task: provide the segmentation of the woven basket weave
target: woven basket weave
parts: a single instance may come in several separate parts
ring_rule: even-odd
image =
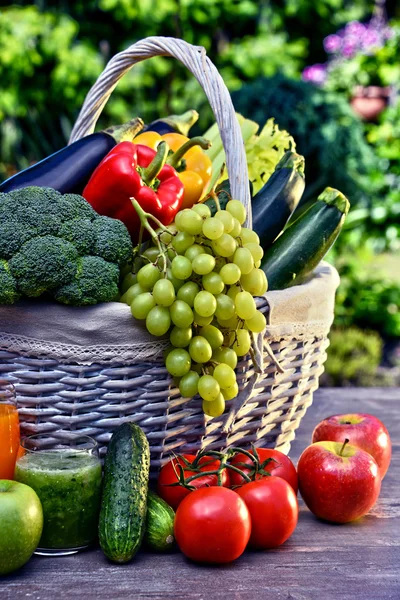
[[[272,335],[270,328],[257,342],[261,374],[256,373],[249,356],[240,360],[237,371],[240,392],[238,398],[227,404],[226,414],[216,419],[205,418],[198,398],[191,400],[181,398],[164,367],[162,356],[156,355],[149,360],[138,357],[121,358],[115,345],[115,357],[99,360],[87,351],[83,361],[78,352],[84,351],[84,345],[71,357],[53,347],[47,354],[37,350],[39,339],[30,336],[28,318],[26,336],[14,335],[3,310],[0,322],[0,375],[13,381],[17,390],[22,434],[52,433],[55,439],[67,439],[71,431],[91,435],[97,440],[103,453],[113,430],[125,420],[133,421],[142,427],[148,438],[151,449],[153,475],[170,452],[195,451],[202,448],[223,449],[233,445],[247,446],[251,443],[279,448],[287,453],[301,419],[310,405],[326,358],[327,335],[333,316],[334,291],[337,286],[337,274],[329,268],[326,281],[322,279],[310,295],[316,295],[315,303],[328,294],[328,314],[323,316],[324,327],[297,327],[296,323],[286,324],[282,331]],[[71,142],[92,132],[102,109],[121,76],[137,62],[156,55],[173,56],[182,62],[196,77],[206,93],[221,132],[233,197],[241,199],[249,214],[247,225],[251,225],[251,211],[246,160],[241,134],[229,94],[220,76],[203,49],[172,38],[147,38],[115,56],[88,94],[71,136]],[[274,292],[258,299],[259,309],[269,318],[271,297],[288,292]],[[101,312],[105,328],[104,304],[97,307],[69,309],[82,316],[88,310]],[[296,294],[301,296],[309,283],[290,290],[294,304]],[[59,306],[56,310],[65,311],[67,307]],[[19,322],[24,313],[22,308],[19,313]],[[112,302],[106,309],[114,310]],[[330,276],[330,285],[325,287]]]

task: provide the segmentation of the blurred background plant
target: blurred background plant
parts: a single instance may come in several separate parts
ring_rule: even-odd
[[[358,382],[358,371],[363,383],[396,383],[400,361],[400,106],[399,95],[400,67],[400,4],[395,0],[215,0],[38,0],[34,2],[11,2],[0,9],[0,180],[65,145],[86,93],[111,56],[137,40],[150,35],[173,35],[206,48],[232,93],[237,110],[262,125],[271,117],[294,137],[298,151],[306,157],[306,191],[303,202],[310,203],[327,184],[339,188],[349,197],[352,207],[344,230],[329,258],[338,268],[343,280],[337,298],[335,325],[327,368],[328,379],[338,385]],[[196,109],[201,114],[195,133],[203,131],[212,123],[212,115],[199,85],[189,73],[175,61],[162,57],[140,63],[121,80],[106,106],[99,127],[123,122],[139,114],[146,122],[162,115]],[[355,373],[342,373],[337,364],[352,363]],[[355,349],[355,360],[348,359],[352,345]],[[382,380],[380,369],[388,369]]]

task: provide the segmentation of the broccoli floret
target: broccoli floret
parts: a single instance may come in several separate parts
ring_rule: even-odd
[[[132,244],[130,236],[126,227],[121,221],[105,216],[100,216],[93,222],[93,226],[95,233],[94,254],[103,258],[107,261],[119,264],[124,264],[131,260],[132,252]]]
[[[37,230],[30,227],[25,223],[10,219],[7,221],[0,221],[0,257],[6,259],[11,258],[21,247],[28,240],[37,235]]]
[[[95,242],[95,233],[93,225],[93,222],[88,219],[81,219],[77,218],[65,222],[62,225],[59,232],[59,236],[73,244],[80,255],[87,255],[94,254],[93,249]]]
[[[114,300],[118,294],[119,267],[116,264],[107,262],[102,258],[95,256],[85,256],[79,259],[79,264],[78,271],[73,282],[68,283],[59,289],[54,293],[54,298],[58,301],[65,304],[79,306],[95,304],[99,302],[108,302]]]
[[[98,215],[84,198],[75,194],[62,194],[50,188],[27,187],[7,193],[0,193],[0,260],[4,260],[1,274],[5,282],[4,293],[0,289],[0,303],[12,303],[21,294],[31,297],[37,297],[44,293],[56,294],[58,301],[76,305],[114,300],[118,292],[119,266],[129,261],[132,254],[132,245],[128,231],[121,221]]]
[[[75,277],[78,266],[78,253],[74,245],[57,237],[48,235],[34,238],[25,243],[18,252],[10,259],[9,264],[12,275],[17,279],[18,289],[24,294],[31,297],[36,297],[47,291],[55,289],[69,282]]]
[[[17,290],[17,283],[14,277],[11,275],[8,263],[4,260],[0,260],[0,304],[13,304],[19,299],[20,295]]]

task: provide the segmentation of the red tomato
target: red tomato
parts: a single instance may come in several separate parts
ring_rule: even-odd
[[[175,511],[182,500],[192,491],[182,485],[170,485],[179,482],[181,470],[178,465],[183,467],[185,480],[194,475],[196,475],[196,471],[192,470],[185,462],[191,464],[195,460],[196,455],[185,454],[171,460],[162,467],[158,478],[157,489],[158,495],[163,498]],[[188,483],[196,489],[204,487],[217,486],[217,475],[204,475]],[[201,471],[214,471],[218,469],[220,465],[220,461],[211,457],[203,456],[199,461],[199,467]],[[229,475],[226,468],[222,472],[222,486],[229,487]]]
[[[187,557],[195,561],[220,564],[233,561],[243,553],[249,540],[251,531],[251,521],[249,511],[245,503],[235,491],[222,487],[214,486],[194,491],[183,500],[179,506],[175,516],[174,531],[175,538],[180,549]]]
[[[249,510],[251,518],[251,534],[249,545],[256,549],[263,549],[274,548],[284,543],[290,536],[296,527],[298,519],[298,503],[297,498],[291,486],[283,478],[271,476],[248,483],[237,489],[237,493],[245,502]]]
[[[261,464],[268,459],[273,459],[263,467],[263,470],[271,475],[285,479],[292,487],[296,494],[298,490],[298,479],[296,469],[291,460],[284,454],[278,450],[272,449],[257,448],[257,453]],[[229,463],[239,468],[253,480],[258,480],[268,476],[260,472],[256,474],[254,471],[254,464],[251,458],[241,453],[237,453]],[[244,477],[230,469],[230,483],[231,487],[240,486],[245,483]],[[243,466],[239,463],[246,464]],[[250,451],[251,455],[254,452]]]

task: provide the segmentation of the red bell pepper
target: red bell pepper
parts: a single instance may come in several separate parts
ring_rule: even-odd
[[[184,190],[184,186],[173,167],[165,163],[168,153],[168,147],[165,142],[157,147],[157,152],[146,146],[125,141],[116,145],[101,162],[93,173],[83,192],[83,196],[99,214],[115,218],[121,220],[127,227],[134,243],[138,241],[141,222],[138,215],[132,204],[131,198],[135,199],[145,212],[152,214],[164,225],[168,225],[173,221],[176,214],[181,208]]]

